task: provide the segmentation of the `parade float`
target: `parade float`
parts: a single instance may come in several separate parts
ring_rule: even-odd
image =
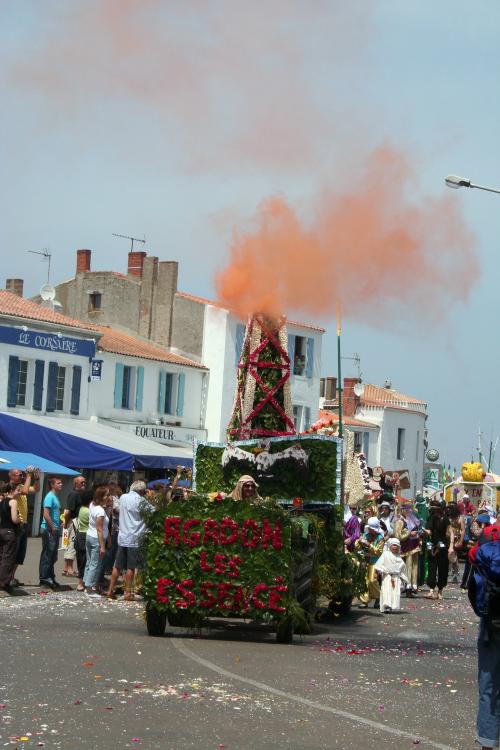
[[[199,443],[195,446],[193,484],[195,492],[188,500],[175,500],[147,514],[145,596],[148,634],[161,635],[167,626],[198,627],[221,618],[237,618],[262,624],[275,630],[278,642],[290,643],[294,632],[309,632],[315,619],[317,596],[325,596],[332,607],[340,603],[347,610],[352,598],[364,588],[364,576],[357,559],[344,553],[342,531],[343,508],[340,503],[342,443],[337,437],[295,434],[290,387],[290,371],[285,320],[255,314],[247,324],[238,369],[235,399],[225,444]],[[256,482],[254,495],[247,499],[236,490],[244,479]]]
[[[468,495],[469,499],[476,508],[490,506],[495,512],[500,503],[500,476],[486,470],[481,462],[471,462],[462,463],[460,476],[444,486],[444,497],[447,503],[454,499],[459,503],[462,499],[464,494]]]

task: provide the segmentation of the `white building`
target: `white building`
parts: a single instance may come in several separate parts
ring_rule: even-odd
[[[95,422],[127,431],[146,443],[153,441],[191,451],[193,440],[206,438],[204,426],[208,371],[204,365],[141,339],[110,328],[81,322],[25,299],[17,293],[0,290],[0,413],[24,416],[31,415],[32,422],[47,425],[46,418],[52,418],[55,428],[63,431],[69,420],[79,422],[83,433],[83,421],[93,420],[97,443],[99,439]]]
[[[413,397],[405,395],[393,389],[389,383],[384,387],[365,383],[359,397],[353,389],[358,383],[358,378],[345,378],[343,390],[343,421],[344,429],[354,432],[355,440],[355,449],[364,453],[370,467],[381,466],[385,471],[402,473],[408,472],[410,487],[402,492],[403,496],[413,497],[423,487],[423,473],[426,436],[427,404]],[[338,401],[336,397],[336,378],[329,378],[322,381],[321,420],[325,423],[332,421],[334,425],[338,423]]]
[[[175,295],[173,310],[173,329],[172,351],[193,358],[199,358],[210,370],[205,423],[209,441],[222,442],[226,440],[226,432],[232,411],[235,396],[237,366],[242,349],[245,326],[234,314],[216,302],[177,291]],[[289,355],[293,363],[291,385],[295,424],[298,432],[308,428],[317,418],[320,380],[322,335],[325,329],[315,326],[287,321]]]

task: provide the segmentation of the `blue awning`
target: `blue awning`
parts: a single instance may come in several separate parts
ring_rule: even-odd
[[[192,450],[185,448],[165,445],[151,441],[100,423],[96,420],[85,420],[62,417],[51,417],[35,415],[15,415],[0,413],[0,450],[24,451],[28,448],[35,449],[37,454],[51,461],[78,468],[124,470],[174,468],[179,465],[192,466]]]
[[[8,461],[9,465],[0,466],[0,470],[8,471],[13,468],[24,469],[29,466],[37,467],[43,472],[47,474],[52,474],[74,476],[78,475],[78,472],[54,462],[32,453],[21,452],[5,451],[0,449],[0,459],[4,459]]]

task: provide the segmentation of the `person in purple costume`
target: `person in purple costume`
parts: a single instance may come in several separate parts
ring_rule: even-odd
[[[349,504],[348,508],[345,509],[344,518],[344,527],[343,532],[345,549],[348,553],[354,551],[354,546],[361,533],[360,526],[360,521],[356,511],[358,511],[357,504],[353,502]]]

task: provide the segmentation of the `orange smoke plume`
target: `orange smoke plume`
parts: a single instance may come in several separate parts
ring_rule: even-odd
[[[456,200],[423,196],[417,204],[410,198],[416,191],[414,174],[406,158],[395,149],[385,146],[370,156],[361,184],[355,190],[341,194],[332,192],[320,198],[311,224],[307,228],[288,203],[281,197],[270,198],[260,206],[254,231],[236,233],[232,242],[230,263],[215,279],[220,301],[244,319],[255,310],[274,314],[300,311],[315,316],[329,315],[341,301],[343,313],[349,317],[380,322],[380,316],[397,315],[396,321],[409,310],[428,319],[442,317],[451,303],[466,297],[478,277],[478,264],[473,251],[474,240],[458,210]]]

